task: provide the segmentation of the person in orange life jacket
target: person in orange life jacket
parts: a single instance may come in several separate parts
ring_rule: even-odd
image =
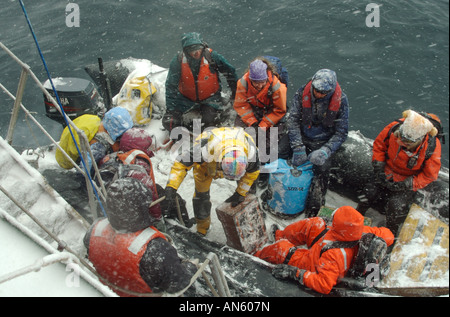
[[[108,162],[116,165],[119,160],[123,164],[131,164],[143,167],[138,169],[134,168],[127,170],[126,177],[131,177],[139,180],[152,191],[152,198],[154,202],[159,198],[151,160],[149,159],[154,156],[151,146],[153,141],[151,136],[145,129],[134,127],[124,132],[120,140],[119,152],[112,153],[104,157],[99,164],[99,168],[107,166]],[[162,216],[162,212],[160,204],[157,204],[149,208],[149,212],[156,227],[162,231],[166,230]]]
[[[148,207],[152,200],[152,194],[150,190],[135,178],[123,178],[115,181],[107,188],[106,218],[101,218],[96,221],[87,232],[84,238],[84,244],[87,249],[89,258],[98,273],[106,280],[119,288],[113,290],[121,296],[139,296],[139,293],[158,293],[163,292],[174,293],[186,288],[196,270],[195,265],[180,258],[176,250],[167,240],[165,236],[154,227],[148,212]]]
[[[329,177],[333,154],[337,151],[347,138],[349,109],[348,101],[339,84],[335,72],[328,69],[321,69],[315,73],[311,81],[297,91],[290,106],[287,122],[288,133],[280,140],[280,157],[284,159],[291,159],[293,166],[300,166],[309,160],[313,165],[314,175],[309,192],[306,207],[306,217],[316,216],[324,202],[328,186]]]
[[[272,273],[276,278],[294,280],[305,286],[323,294],[328,294],[350,268],[357,253],[357,246],[347,248],[333,248],[321,253],[322,249],[334,241],[356,241],[360,239],[363,233],[372,233],[384,240],[389,247],[394,241],[394,236],[390,229],[364,226],[364,217],[351,206],[343,206],[334,211],[331,227],[328,226],[323,218],[317,217],[307,218],[291,224],[283,230],[274,230],[275,242],[256,252],[255,256],[273,264],[277,264]],[[299,248],[304,244],[308,248]]]
[[[125,108],[119,107],[115,107],[107,111],[96,134],[90,144],[91,150],[96,163],[98,164],[102,158],[109,153],[118,151],[120,138],[124,132],[133,127],[133,121],[129,112]],[[88,155],[88,169],[93,175],[92,163],[90,155]]]
[[[262,57],[258,57],[250,63],[248,70],[242,78],[238,81],[234,108],[238,115],[235,120],[235,126],[246,128],[247,127],[254,127],[256,134],[262,129],[266,131],[266,149],[270,147],[269,140],[269,132],[271,128],[277,127],[278,131],[277,142],[284,132],[284,118],[286,113],[287,89],[286,85],[280,81],[273,65],[266,59]],[[258,145],[258,137],[255,138]]]
[[[212,126],[220,126],[224,108],[224,103],[221,96],[222,87],[219,76],[219,72],[224,75],[232,94],[231,99],[234,99],[236,88],[237,76],[234,67],[221,55],[207,47],[200,34],[195,32],[183,34],[182,39],[182,44],[183,52],[179,54],[171,61],[168,74],[166,81],[166,111],[163,117],[162,123],[164,128],[170,132],[176,127],[183,126],[190,130],[192,129],[192,123],[193,119],[200,118],[204,128]]]
[[[372,161],[373,169],[373,182],[367,184],[364,190],[366,201],[361,202],[357,208],[360,212],[365,213],[369,206],[381,200],[384,205],[387,227],[397,234],[401,225],[405,220],[410,207],[416,197],[418,190],[422,190],[431,194],[436,191],[440,183],[437,179],[441,165],[441,144],[437,136],[437,130],[429,120],[412,110],[403,111],[403,118],[393,122],[386,126],[374,140]],[[430,149],[433,145],[435,149]]]

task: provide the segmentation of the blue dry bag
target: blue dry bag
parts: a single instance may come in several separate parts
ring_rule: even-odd
[[[313,178],[313,165],[309,162],[297,167],[292,166],[289,161],[283,159],[279,159],[264,166],[265,168],[271,171],[269,177],[267,193],[265,196],[267,199],[267,206],[269,211],[280,216],[295,216],[300,214],[304,210],[306,203],[310,186]]]

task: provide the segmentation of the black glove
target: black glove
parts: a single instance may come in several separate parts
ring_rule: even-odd
[[[231,203],[231,206],[234,207],[235,207],[241,203],[245,200],[245,197],[241,195],[237,192],[236,191],[233,195],[226,200],[224,201],[227,203]]]
[[[299,146],[293,150],[293,153],[291,161],[292,165],[297,167],[298,166],[303,165],[307,160],[308,162],[308,157],[306,153],[306,147],[304,146]]]
[[[181,217],[185,226],[189,229],[195,223],[195,219],[190,219],[185,205],[186,205],[185,201],[179,196],[174,188],[170,187],[166,187],[165,190],[166,210],[162,210],[167,217],[180,221],[178,213],[178,209],[179,206]],[[178,207],[177,206],[177,198],[178,200]]]
[[[404,191],[413,190],[413,177],[409,177],[404,180],[405,181],[396,182],[391,179],[391,180],[387,182],[387,188],[392,191],[398,192],[400,191]]]
[[[167,216],[173,218],[177,219],[177,209],[176,204],[177,190],[171,187],[166,187],[165,190],[165,197],[167,208],[165,211]]]
[[[301,284],[303,285],[303,276],[306,271],[290,265],[282,264],[278,264],[272,271],[272,275],[276,278],[282,280],[292,280],[297,281]]]
[[[385,165],[386,163],[385,162],[377,161],[373,161],[372,163],[374,175],[375,177],[375,183],[380,184],[384,184],[386,181],[386,176],[384,170]]]

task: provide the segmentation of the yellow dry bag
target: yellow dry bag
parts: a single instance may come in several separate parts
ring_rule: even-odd
[[[139,77],[135,77],[128,80],[123,86],[119,94],[118,100],[117,102],[118,106],[125,108],[129,111],[135,125],[144,125],[150,122],[152,113],[152,95],[156,93],[156,89],[146,76]]]

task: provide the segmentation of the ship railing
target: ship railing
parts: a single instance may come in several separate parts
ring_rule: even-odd
[[[106,190],[93,155],[91,151],[87,137],[83,130],[79,129],[67,115],[63,112],[55,99],[47,90],[36,76],[28,65],[22,61],[0,41],[0,46],[4,52],[16,62],[21,68],[21,72],[16,94],[15,96],[11,93],[0,83],[0,88],[10,97],[14,100],[10,122],[5,140],[12,146],[14,131],[16,126],[20,108],[24,111],[28,118],[30,118],[44,134],[62,153],[85,178],[88,195],[90,212],[93,220],[97,219],[97,197],[103,201],[106,201]],[[84,162],[86,162],[89,155],[95,171],[96,178],[99,182],[99,186],[95,183],[87,172],[73,161],[71,157],[66,152],[53,138],[22,103],[23,96],[28,78],[31,78],[48,99],[55,107],[60,112],[61,116],[65,117],[72,130],[76,132],[80,141],[79,148]],[[98,195],[94,195],[94,190]]]

